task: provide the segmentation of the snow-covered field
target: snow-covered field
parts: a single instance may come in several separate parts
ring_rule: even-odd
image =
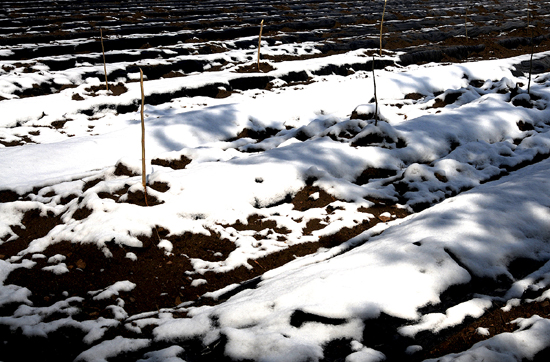
[[[501,361],[546,360],[550,341],[550,73],[539,71],[529,80],[525,68],[530,56],[450,64],[399,65],[400,52],[385,52],[372,72],[373,52],[362,49],[321,57],[306,57],[317,52],[314,44],[268,44],[264,55],[298,54],[301,60],[263,61],[266,71],[241,73],[236,69],[256,65],[250,58],[256,48],[243,52],[229,39],[222,54],[182,55],[178,62],[194,57],[216,71],[192,72],[183,76],[145,80],[145,136],[148,203],[144,199],[141,171],[140,85],[135,72],[121,76],[119,93],[102,90],[103,79],[89,75],[102,71],[102,64],[82,64],[56,72],[37,59],[24,66],[1,61],[0,80],[0,332],[0,361],[35,359],[66,361],[347,361]],[[63,89],[23,98],[19,93],[35,84],[72,85]],[[535,65],[548,64],[550,51],[534,54]],[[136,64],[117,62],[107,72],[114,74]]]
[[[228,358],[273,361],[317,360],[323,357],[323,346],[336,339],[350,339],[353,352],[345,358],[349,361],[383,360],[384,356],[369,340],[368,324],[385,314],[402,322],[396,329],[403,352],[414,353],[423,347],[413,339],[421,331],[439,332],[462,322],[466,316],[479,317],[497,304],[517,305],[526,289],[536,291],[539,302],[549,297],[550,223],[550,163],[546,160],[511,171],[550,153],[548,101],[550,80],[545,73],[535,76],[531,85],[531,97],[526,92],[527,78],[512,75],[513,65],[527,58],[520,58],[448,65],[413,66],[375,71],[381,121],[349,119],[354,108],[359,115],[374,111],[372,72],[358,72],[347,77],[334,76],[316,77],[312,84],[265,91],[245,91],[223,99],[181,98],[162,106],[145,106],[148,184],[163,182],[169,187],[164,193],[150,188],[147,192],[163,204],[147,207],[127,203],[128,195],[141,189],[139,113],[117,114],[106,109],[94,123],[96,136],[87,135],[87,117],[71,112],[70,94],[51,95],[51,112],[67,112],[74,137],[59,141],[51,130],[39,133],[36,144],[1,149],[1,187],[27,197],[0,205],[3,246],[18,240],[14,229],[30,209],[60,219],[60,223],[17,253],[0,261],[3,284],[0,290],[2,306],[20,304],[11,315],[0,318],[0,323],[26,336],[45,336],[67,326],[85,332],[86,347],[76,360],[100,360],[128,351],[147,351],[146,360],[157,360],[158,356],[186,356],[178,341],[199,340],[207,347],[223,342],[224,353]],[[410,211],[417,205],[436,205],[402,219],[383,218],[384,222],[341,244],[295,260],[264,274],[255,288],[242,290],[217,305],[197,307],[184,301],[178,307],[132,316],[126,314],[124,293],[136,287],[130,276],[111,285],[100,286],[87,298],[111,300],[112,317],[81,321],[73,318],[86,295],[73,296],[69,289],[50,306],[35,307],[30,289],[5,282],[13,270],[37,268],[37,260],[49,258],[45,269],[53,276],[78,272],[67,267],[65,255],[48,256],[48,247],[63,241],[94,244],[108,256],[110,243],[139,249],[142,235],[152,238],[156,228],[166,230],[164,236],[191,233],[215,234],[236,246],[223,260],[210,261],[192,257],[191,287],[208,282],[200,276],[207,271],[224,272],[243,266],[251,268],[251,261],[296,244],[307,243],[374,217],[368,208],[382,201]],[[529,358],[549,344],[550,323],[544,315],[516,321],[520,329],[510,334],[491,336],[459,357],[482,355],[493,360]],[[298,210],[284,198],[295,196],[308,183],[336,198],[327,206]],[[472,287],[463,295],[442,305],[440,296],[449,288],[485,278],[502,281],[492,289]],[[229,227],[254,215],[277,226],[256,232]],[[183,170],[149,164],[152,158],[172,160],[183,156],[192,160]],[[365,169],[393,171],[394,175],[371,179],[360,185],[355,181]],[[518,257],[534,261],[520,278],[513,274],[509,267]],[[238,136],[244,129],[260,132],[270,128],[278,131],[262,141]],[[35,111],[30,98],[21,100],[18,112],[4,114],[15,118]],[[153,245],[171,256],[178,247],[163,236]],[[104,338],[110,328],[124,328],[135,337]],[[321,228],[305,236],[302,229],[313,219],[321,219]],[[115,175],[116,164],[125,164],[136,176]],[[456,94],[454,103],[434,109],[434,103]],[[215,300],[237,286],[232,284],[222,291],[207,295]],[[27,122],[20,128],[35,128],[43,119]],[[74,217],[77,210],[88,210],[86,217]],[[160,344],[172,346],[161,351],[150,351]],[[147,90],[164,83],[144,83]],[[137,259],[136,253],[127,252],[126,258]],[[434,306],[434,312],[421,313],[428,306]],[[99,181],[91,187],[83,187],[91,180]],[[139,91],[130,85],[128,95]],[[60,199],[75,195],[66,203]]]

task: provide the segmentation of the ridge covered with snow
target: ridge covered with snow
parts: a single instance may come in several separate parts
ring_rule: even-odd
[[[284,84],[274,69],[272,90],[245,90],[221,99],[204,97],[178,98],[166,103],[146,106],[147,190],[152,206],[140,205],[142,195],[139,112],[118,113],[98,106],[107,102],[130,103],[139,96],[136,82],[119,99],[106,93],[86,100],[86,108],[97,106],[92,120],[72,97],[79,88],[36,98],[2,100],[2,137],[29,135],[36,144],[0,148],[0,190],[13,199],[0,203],[0,246],[16,245],[25,226],[25,216],[32,211],[56,221],[45,233],[0,260],[0,306],[14,311],[0,317],[0,326],[27,337],[46,337],[66,327],[83,333],[83,346],[76,361],[102,361],[128,353],[144,361],[196,361],[197,345],[233,360],[276,361],[320,361],[325,355],[328,343],[347,340],[345,361],[376,361],[421,353],[426,333],[437,334],[508,303],[527,303],[524,292],[531,291],[541,303],[550,297],[550,194],[549,78],[548,73],[536,75],[527,94],[527,78],[513,68],[529,56],[522,57],[457,64],[389,67],[375,71],[380,121],[373,120],[373,72],[359,70],[347,76],[313,74],[320,61],[288,62],[286,72],[305,69],[313,77],[310,84]],[[213,285],[212,274],[221,275],[242,268],[250,270],[264,258],[287,249],[331,238],[342,230],[369,224],[361,233],[265,272],[251,284],[229,284],[198,297],[201,302],[186,300],[158,306],[158,310],[129,316],[130,294],[141,287],[131,274],[76,295],[67,289],[48,306],[37,305],[30,287],[9,283],[12,272],[49,272],[53,279],[90,269],[82,259],[73,266],[67,256],[52,252],[65,242],[96,247],[110,260],[122,249],[125,262],[142,262],[141,249],[157,248],[170,260],[186,259],[191,269],[181,271],[188,289]],[[548,314],[516,320],[519,330],[492,336],[485,325],[480,331],[489,338],[460,353],[442,357],[439,361],[483,359],[512,361],[532,358],[550,345]],[[197,256],[181,251],[189,234],[214,238],[228,249],[203,248],[213,255]],[[77,317],[88,300],[104,303],[109,315],[93,319]],[[161,89],[173,91],[181,78],[144,82],[149,94]],[[321,60],[343,65],[366,57],[362,50]],[[185,77],[185,86],[202,86],[210,74]],[[518,274],[511,265],[520,258],[532,263]],[[450,300],[442,296],[457,286],[465,292]],[[229,82],[230,72],[219,72],[214,84]],[[296,199],[307,189],[306,201],[315,206],[301,207]],[[50,125],[61,118],[67,121],[61,132]],[[387,318],[393,329],[376,336]],[[265,227],[252,231],[253,220],[261,220]]]

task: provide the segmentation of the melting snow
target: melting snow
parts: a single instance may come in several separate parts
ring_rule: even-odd
[[[120,201],[141,188],[141,176],[116,176],[115,165],[124,164],[131,171],[140,171],[140,130],[137,113],[117,114],[111,110],[98,111],[97,136],[86,135],[87,120],[78,110],[116,102],[129,105],[139,93],[135,82],[118,100],[103,94],[74,105],[69,91],[42,97],[1,101],[3,132],[8,138],[17,122],[27,127],[71,116],[71,139],[49,130],[34,139],[40,144],[0,149],[0,188],[29,194],[28,200],[0,204],[0,234],[7,243],[16,238],[11,226],[21,226],[24,213],[32,208],[63,221],[8,261],[0,259],[0,306],[21,303],[13,317],[0,317],[0,323],[31,336],[45,336],[65,325],[86,331],[84,342],[90,345],[75,361],[105,361],[120,354],[145,349],[154,343],[169,347],[144,353],[142,361],[182,361],[183,348],[175,344],[185,339],[198,339],[206,346],[225,340],[224,353],[230,358],[277,361],[320,360],[326,343],[342,338],[355,341],[347,362],[384,360],[386,356],[363,338],[365,323],[384,314],[408,322],[398,332],[411,338],[422,331],[438,332],[461,323],[467,316],[478,318],[497,301],[507,303],[506,310],[514,306],[527,288],[545,289],[550,283],[550,264],[517,281],[509,269],[511,261],[521,257],[543,262],[550,260],[550,160],[512,171],[539,156],[550,154],[548,79],[532,84],[532,92],[538,96],[533,108],[516,107],[506,92],[520,92],[513,100],[531,101],[524,88],[525,76],[513,76],[512,65],[528,57],[440,66],[429,65],[377,71],[381,121],[350,119],[351,112],[373,93],[370,73],[361,71],[347,77],[325,76],[302,88],[243,92],[224,99],[206,99],[207,105],[191,110],[192,99],[181,98],[159,106],[146,106],[148,181],[169,184],[168,192],[148,190],[149,194],[164,203],[146,208],[98,196],[121,192]],[[128,318],[120,292],[131,292],[137,285],[127,280],[90,293],[95,301],[118,297],[117,304],[108,306],[115,318],[80,322],[71,318],[80,300],[71,298],[46,310],[31,306],[29,289],[3,283],[14,268],[32,268],[37,261],[20,260],[28,254],[38,261],[49,246],[68,239],[99,246],[109,257],[108,243],[113,242],[132,249],[144,246],[139,236],[148,236],[159,226],[173,234],[217,232],[237,247],[221,262],[191,259],[196,272],[222,272],[249,265],[248,261],[297,244],[310,242],[375,217],[356,210],[373,206],[367,198],[391,200],[408,209],[438,204],[398,221],[390,213],[379,215],[387,221],[331,249],[322,249],[264,274],[255,289],[243,289],[216,306],[179,305],[186,318],[177,318],[168,311]],[[550,321],[541,316],[515,321],[521,330],[494,336],[461,353],[442,357],[440,361],[481,359],[499,361],[529,359],[550,344]],[[474,278],[493,278],[506,277],[513,284],[504,296],[480,295],[456,303],[439,312],[422,314],[422,307],[441,305],[441,295],[452,286],[469,284]],[[237,75],[224,72],[146,82],[147,94],[213,83],[225,84]],[[262,234],[262,250],[252,235],[222,226],[246,221],[250,215],[259,215],[289,230],[285,242]],[[283,201],[311,183],[338,200],[332,213],[320,208],[300,211]],[[120,325],[138,334],[153,326],[152,337],[103,339],[106,330]],[[192,162],[181,171],[150,163],[154,157],[176,160],[185,155]],[[286,72],[303,66],[310,72],[328,61],[314,59],[300,63],[284,62],[278,71]],[[69,272],[63,255],[55,255],[43,269],[58,274]],[[355,181],[366,169],[384,169],[395,176],[374,177],[362,186]],[[254,131],[277,130],[277,134],[262,141],[237,136],[246,128]],[[325,219],[328,226],[307,236],[301,232],[308,220]],[[357,52],[329,58],[336,65],[362,56]],[[437,102],[458,91],[457,101],[443,108],[433,108]],[[297,314],[328,320],[332,323],[296,322]],[[215,299],[237,288],[233,285],[208,295]],[[163,239],[158,247],[171,254],[174,245]],[[402,352],[414,354],[423,348],[413,343]],[[403,98],[412,92],[424,95],[418,102]],[[372,105],[357,107],[357,114],[372,112]],[[469,80],[484,80],[483,87],[472,87]],[[128,252],[124,256],[136,262],[139,253]],[[91,211],[87,218],[76,217],[81,210]],[[195,279],[191,286],[206,284],[206,279]],[[317,201],[322,195],[316,191],[309,198]],[[47,320],[54,313],[61,313],[63,318]],[[77,196],[64,204],[61,199],[70,195]],[[530,129],[519,129],[520,122],[531,125]],[[401,108],[391,106],[399,100]]]

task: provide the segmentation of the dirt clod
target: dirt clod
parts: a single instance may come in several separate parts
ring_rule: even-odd
[[[169,160],[157,158],[151,160],[151,164],[154,165],[158,165],[160,166],[172,168],[172,169],[177,170],[184,169],[192,160],[183,155],[181,155],[179,159],[169,159]]]

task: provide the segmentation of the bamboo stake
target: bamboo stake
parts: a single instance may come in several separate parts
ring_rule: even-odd
[[[264,21],[262,18],[261,25],[259,36],[258,48],[257,63],[258,71],[260,71],[260,58],[261,40],[263,28]]]
[[[527,16],[528,22],[528,27],[530,31],[531,45],[530,66],[529,70],[528,87],[527,92],[530,96],[530,89],[532,74],[532,69],[533,59],[534,47],[533,30],[533,26],[530,25],[530,19],[529,21],[530,15],[530,4],[528,0],[528,12]]]
[[[148,207],[147,199],[146,178],[145,152],[145,135],[144,112],[144,95],[143,76],[143,72],[140,67],[140,75],[141,97],[141,118],[142,140],[142,182],[144,189],[145,202]]]
[[[147,196],[146,179],[145,153],[145,134],[144,111],[144,95],[143,76],[143,72],[140,67],[140,76],[141,98],[141,112],[140,110],[141,118],[142,140],[142,182],[144,190],[144,195],[145,205],[148,206]],[[162,242],[156,225],[154,225],[153,228],[157,237],[159,243]]]
[[[378,108],[377,91],[375,77],[374,68],[375,70],[375,57],[373,54],[372,68],[372,72],[374,88],[375,108],[375,126],[377,126],[378,120]]]
[[[466,42],[468,42],[468,38],[467,25],[468,20],[467,15],[468,17],[467,7],[465,10],[465,30]]]
[[[531,36],[531,57],[529,60],[529,81],[527,84],[527,94],[531,95],[531,75],[533,71],[533,54],[535,51],[535,44],[533,41],[533,31],[534,23],[532,26],[530,21],[531,13],[531,1],[527,0],[527,26],[529,29],[529,33]]]
[[[385,12],[387,0],[385,0],[384,5],[382,17],[381,21],[380,32],[380,56],[382,56],[382,40],[383,28],[383,24]]]
[[[530,0],[528,0],[527,3],[527,27],[529,27],[530,23]]]
[[[530,66],[529,70],[528,87],[527,92],[530,96],[530,89],[532,74],[533,55],[534,51],[534,46],[533,39],[531,36],[531,47]]]
[[[101,45],[102,49],[104,65],[104,70],[105,78],[106,90],[109,91],[109,87],[107,78],[106,63],[105,58],[105,54],[103,42],[102,29],[100,28]]]

